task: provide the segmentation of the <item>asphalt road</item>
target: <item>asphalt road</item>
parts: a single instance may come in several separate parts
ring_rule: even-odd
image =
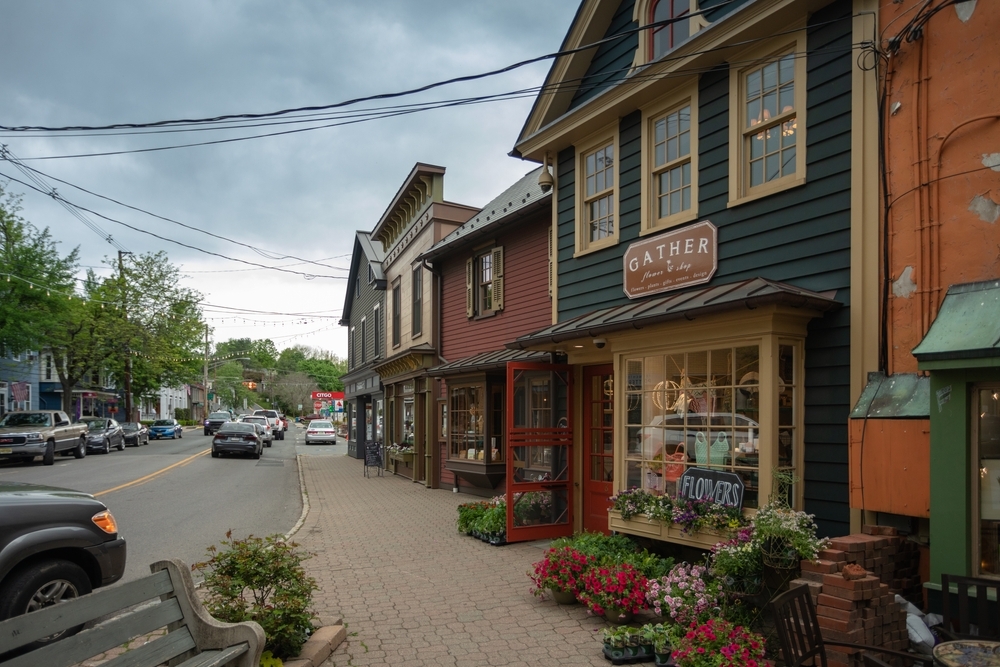
[[[231,529],[234,536],[285,534],[298,522],[302,509],[296,455],[346,455],[346,444],[305,447],[300,426],[290,426],[284,441],[276,440],[271,448],[265,448],[261,460],[238,457],[211,458],[209,437],[200,430],[186,430],[182,439],[151,441],[149,446],[131,447],[107,455],[91,454],[81,460],[58,456],[54,466],[42,466],[39,458],[34,465],[0,465],[0,479],[39,483],[93,493],[110,508],[129,547],[124,582],[148,574],[149,563],[173,556],[190,564],[205,559],[207,546],[219,543]]]

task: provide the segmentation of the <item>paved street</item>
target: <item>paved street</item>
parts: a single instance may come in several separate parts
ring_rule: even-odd
[[[467,495],[427,489],[397,476],[364,478],[362,462],[343,456],[301,458],[311,508],[305,523],[294,539],[315,555],[305,564],[320,586],[315,606],[321,617],[343,617],[349,635],[324,666],[404,665],[408,667],[502,665],[608,665],[601,653],[600,630],[607,626],[603,619],[591,617],[582,605],[564,606],[532,597],[526,573],[548,544],[540,542],[494,547],[455,532],[456,505],[474,499]]]

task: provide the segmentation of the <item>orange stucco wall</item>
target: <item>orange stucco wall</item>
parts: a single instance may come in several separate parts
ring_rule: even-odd
[[[1000,277],[1000,56],[1000,1],[976,0],[943,8],[925,24],[921,38],[902,43],[883,69],[886,92],[884,114],[887,176],[889,268],[888,372],[915,372],[918,366],[911,352],[926,333],[950,284],[990,279]],[[883,50],[917,12],[925,0],[882,0],[879,22]]]

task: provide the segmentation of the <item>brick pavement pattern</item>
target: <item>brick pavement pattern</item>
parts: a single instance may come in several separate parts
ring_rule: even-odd
[[[314,598],[315,611],[324,618],[343,617],[348,636],[323,665],[329,667],[380,665],[427,667],[609,665],[602,655],[600,630],[608,626],[602,618],[592,617],[582,605],[563,606],[531,596],[527,572],[548,544],[537,542],[495,547],[456,532],[457,505],[478,498],[441,490],[430,490],[399,476],[364,478],[362,462],[345,456],[327,457],[301,456],[300,461],[311,508],[305,522],[292,539],[314,555],[303,563],[320,587]]]

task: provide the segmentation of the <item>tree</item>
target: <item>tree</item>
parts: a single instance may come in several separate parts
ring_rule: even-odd
[[[312,408],[312,392],[320,389],[317,383],[305,373],[296,371],[283,376],[274,384],[274,399],[284,412],[299,413],[298,405],[308,405]]]
[[[214,358],[219,359],[235,359],[239,357],[245,357],[248,359],[242,360],[238,360],[242,366],[246,367],[250,365],[249,358],[254,342],[251,338],[235,338],[216,344],[214,354]]]
[[[77,269],[78,253],[77,248],[62,258],[47,228],[40,231],[20,216],[20,197],[6,191],[0,183],[0,349],[8,353],[18,353],[44,347],[44,334],[51,330],[68,309],[75,286],[73,277]]]
[[[307,358],[308,347],[300,345],[295,345],[281,351],[278,357],[276,367],[278,371],[291,373],[297,371],[299,367],[299,363]]]
[[[302,360],[299,364],[299,370],[305,373],[315,380],[322,391],[344,391],[344,385],[340,378],[347,372],[346,360],[341,359],[334,355],[330,355],[332,359],[321,358],[321,359],[314,358]]]
[[[243,366],[237,361],[230,361],[223,364],[217,371],[213,384],[213,391],[221,402],[228,407],[236,408],[242,404],[244,398],[252,401],[256,395],[244,386]]]

